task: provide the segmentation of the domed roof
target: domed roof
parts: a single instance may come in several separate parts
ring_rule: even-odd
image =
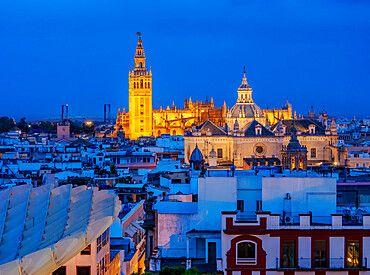
[[[287,150],[290,151],[305,151],[307,150],[305,146],[302,146],[299,142],[297,138],[297,131],[295,127],[293,125],[291,137],[289,144],[287,146]]]
[[[254,103],[238,103],[234,105],[230,111],[231,118],[237,118],[242,117],[249,118],[260,117],[264,117],[264,116],[260,108]]]
[[[203,156],[201,152],[197,146],[196,147],[193,151],[190,158],[190,162],[195,162],[199,161],[199,162],[204,160]]]
[[[248,83],[245,77],[244,76],[242,83],[239,88],[238,90],[243,89],[251,88]]]
[[[209,154],[209,157],[212,158],[216,158],[216,151],[215,153],[214,149],[212,149]]]

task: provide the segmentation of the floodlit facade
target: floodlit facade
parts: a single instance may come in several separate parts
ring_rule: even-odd
[[[55,188],[50,184],[34,188],[30,185],[23,185],[10,187],[0,192],[0,215],[1,219],[0,228],[1,239],[0,250],[2,257],[0,261],[0,274],[35,274],[40,275],[49,274],[67,262],[97,239],[112,223],[118,215],[121,208],[120,201],[115,194],[84,186],[72,188],[72,185],[65,185]]]
[[[238,96],[237,103],[233,106],[231,110],[227,109],[226,102],[220,107],[215,106],[212,97],[203,101],[192,101],[191,96],[189,99],[185,98],[183,108],[178,108],[173,101],[171,107],[156,109],[152,109],[152,70],[145,67],[145,63],[146,59],[140,33],[138,32],[139,38],[135,56],[135,67],[129,73],[129,113],[124,107],[121,112],[120,108],[117,114],[115,135],[120,136],[124,132],[126,137],[135,140],[142,136],[154,136],[158,137],[165,134],[172,135],[183,135],[186,130],[190,130],[193,124],[199,125],[209,120],[219,127],[224,127],[226,122],[229,128],[234,126],[235,121],[238,121],[240,128],[255,119],[264,125],[271,125],[276,123],[282,119],[292,119],[292,105],[288,102],[280,109],[272,109],[262,110],[252,101],[252,89],[248,84],[244,73],[243,83],[238,90]]]

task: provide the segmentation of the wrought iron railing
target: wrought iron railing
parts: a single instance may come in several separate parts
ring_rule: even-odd
[[[280,258],[276,258],[276,269],[313,269],[317,268],[344,269],[350,269],[363,268],[367,268],[367,258],[359,259],[347,259],[343,257],[337,258],[330,258],[326,259],[324,258],[318,259],[305,258],[301,257],[290,261],[282,262]]]

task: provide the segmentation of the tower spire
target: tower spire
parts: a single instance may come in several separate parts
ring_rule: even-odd
[[[140,69],[145,68],[145,54],[144,49],[142,43],[141,36],[141,32],[137,32],[138,37],[139,36],[138,40],[138,44],[136,48],[135,59],[135,68],[139,68]]]

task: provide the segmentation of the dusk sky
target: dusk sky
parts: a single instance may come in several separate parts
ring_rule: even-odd
[[[213,97],[216,105],[223,105],[224,99],[229,107],[233,106],[237,97],[237,89],[241,82],[244,64],[249,84],[253,89],[253,100],[262,108],[281,108],[288,98],[297,114],[306,115],[312,103],[317,112],[325,106],[329,115],[362,117],[370,114],[370,1],[337,0],[329,1],[320,0],[278,1],[251,0],[247,1],[137,1],[111,0],[98,1],[56,0],[34,1],[2,0],[0,4],[0,116],[25,117],[29,120],[60,116],[61,104],[69,104],[71,116],[84,116],[103,117],[103,103],[112,103],[112,115],[115,119],[118,108],[128,107],[128,71],[134,64],[134,57],[138,31],[142,32],[142,38],[148,65],[152,67],[153,79],[153,107],[172,105],[173,100],[178,107],[183,107],[184,98],[191,96],[193,101]]]

